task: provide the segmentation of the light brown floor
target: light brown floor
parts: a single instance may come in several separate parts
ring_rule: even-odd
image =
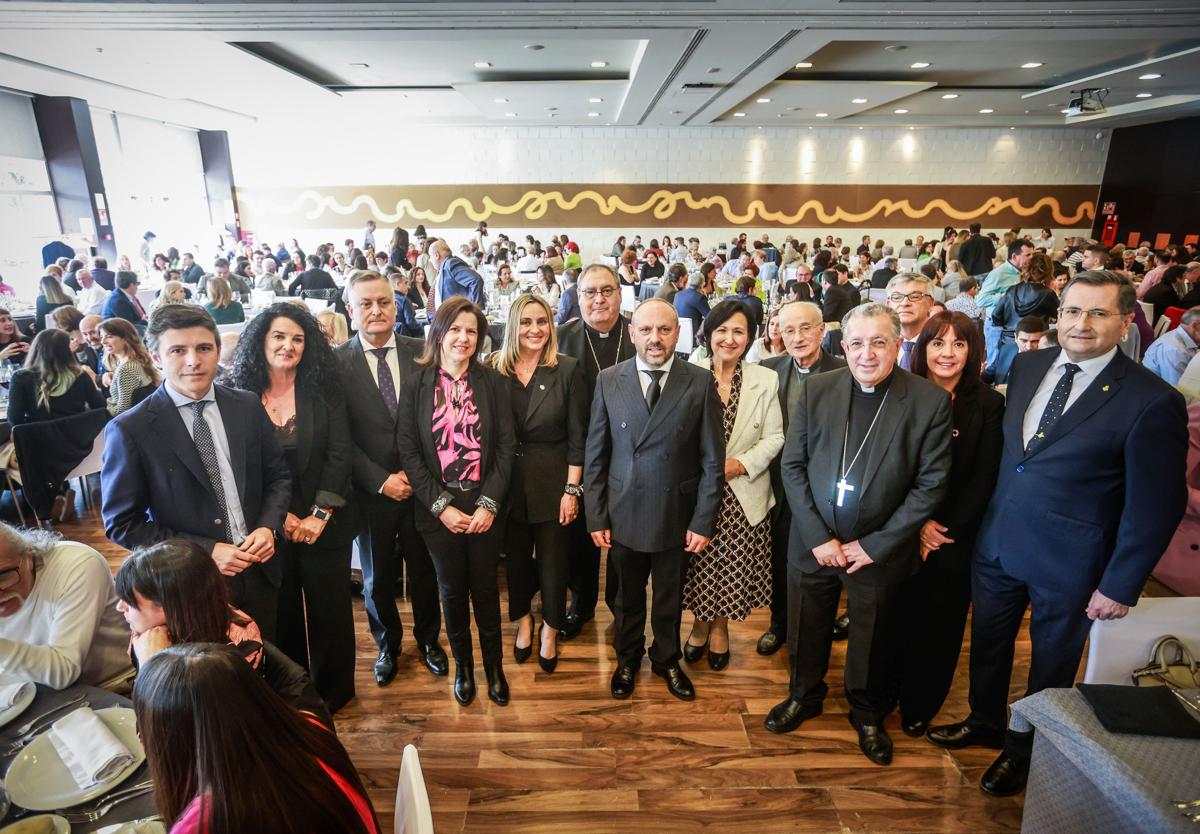
[[[607,693],[615,661],[604,630],[612,621],[605,607],[578,639],[562,645],[558,671],[544,675],[533,659],[519,667],[511,658],[512,625],[505,624],[506,670],[512,693],[511,705],[501,709],[481,696],[466,709],[453,701],[449,678],[433,678],[410,651],[403,653],[396,682],[377,688],[371,673],[375,653],[360,601],[355,602],[358,631],[358,698],[336,716],[339,734],[363,776],[385,832],[390,832],[400,757],[406,743],[418,746],[438,834],[461,832],[628,834],[632,832],[749,832],[988,832],[1020,830],[1021,798],[987,798],[976,785],[994,750],[945,751],[901,733],[895,715],[886,722],[896,744],[892,766],[875,767],[859,752],[839,687],[845,644],[835,644],[829,678],[831,693],[823,715],[785,737],[768,733],[761,724],[769,708],[786,696],[786,653],[763,659],[753,648],[769,617],[764,610],[731,629],[732,664],[722,673],[712,672],[704,661],[689,670],[699,695],[693,704],[675,701],[644,663],[633,699],[617,703]],[[106,541],[94,511],[77,523],[59,526],[65,536],[91,544],[118,566],[124,551]],[[966,715],[966,646],[943,718],[953,721]],[[1027,628],[1018,641],[1013,696],[1019,696],[1030,659]],[[410,624],[408,604],[401,600],[402,619]]]

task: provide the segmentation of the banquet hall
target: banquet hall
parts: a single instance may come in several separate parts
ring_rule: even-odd
[[[951,832],[1190,831],[1200,819],[1200,160],[1200,11],[1194,2],[965,2],[506,0],[437,2],[0,0],[0,619],[0,831],[235,832]]]

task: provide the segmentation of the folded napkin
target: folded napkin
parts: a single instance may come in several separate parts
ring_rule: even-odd
[[[1138,687],[1119,685],[1079,683],[1077,688],[1091,707],[1100,722],[1108,732],[1137,735],[1168,737],[1182,739],[1200,739],[1200,724],[1178,700],[1169,687]]]
[[[0,686],[0,710],[5,710],[13,706],[21,696],[26,687],[33,684],[19,682],[3,686]]]
[[[134,821],[114,824],[97,829],[95,834],[166,834],[166,830],[161,818],[155,817]]]
[[[84,707],[74,711],[54,723],[48,734],[51,743],[79,788],[83,789],[112,778],[135,761],[135,757],[91,709]]]

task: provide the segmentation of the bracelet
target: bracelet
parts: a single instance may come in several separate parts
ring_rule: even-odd
[[[492,499],[485,496],[480,496],[476,502],[476,506],[484,509],[491,513],[494,516],[498,516],[499,512],[499,506],[497,502]]]
[[[564,493],[578,498],[582,498],[584,494],[584,491],[581,485],[568,483],[564,486]]]
[[[434,503],[431,507],[431,511],[434,516],[439,516],[451,502],[452,497],[448,492],[443,492]]]

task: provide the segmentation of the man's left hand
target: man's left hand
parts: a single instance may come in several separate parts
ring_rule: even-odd
[[[270,529],[263,527],[251,531],[239,546],[240,549],[256,557],[261,564],[273,557],[275,551],[274,546],[274,534]]]
[[[875,563],[873,560],[866,552],[858,539],[850,542],[843,544],[842,549],[849,562],[849,566],[847,570],[847,574],[852,574],[864,567]]]
[[[1097,589],[1093,593],[1086,609],[1087,616],[1092,620],[1107,620],[1124,618],[1129,612],[1129,607],[1107,597]]]

